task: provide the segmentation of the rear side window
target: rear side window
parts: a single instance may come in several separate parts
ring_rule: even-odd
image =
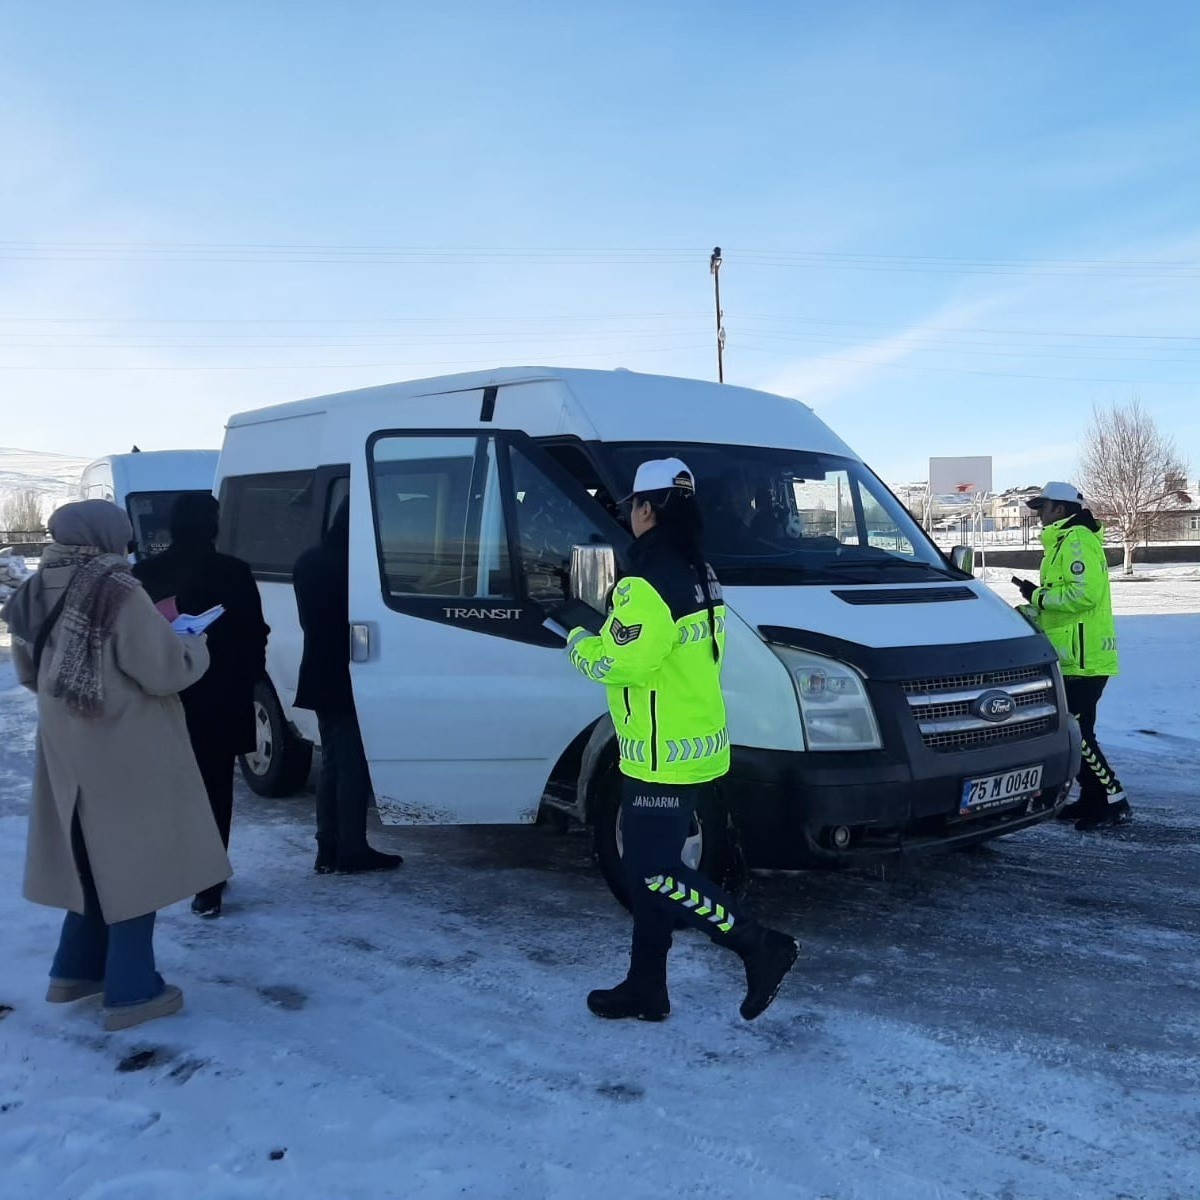
[[[171,541],[169,529],[171,512],[176,501],[180,496],[206,493],[191,491],[161,491],[153,492],[130,493],[126,499],[127,510],[132,524],[136,558],[140,559],[158,554],[167,549]]]
[[[226,478],[222,494],[222,519],[228,529],[224,544],[232,554],[246,561],[257,575],[291,578],[292,568],[301,554],[315,542],[323,515],[325,497],[315,498],[315,471],[298,471]]]

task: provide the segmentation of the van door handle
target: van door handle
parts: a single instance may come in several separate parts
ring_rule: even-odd
[[[369,662],[371,655],[371,638],[370,625],[363,623],[355,623],[350,626],[350,641],[351,661],[357,663]]]

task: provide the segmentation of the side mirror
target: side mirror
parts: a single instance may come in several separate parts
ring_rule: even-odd
[[[954,546],[950,553],[950,558],[954,567],[966,574],[973,576],[975,552],[973,547],[964,545]]]
[[[572,546],[570,574],[570,589],[572,598],[581,601],[601,613],[606,611],[608,600],[616,581],[616,558],[614,549],[610,546],[589,544]]]

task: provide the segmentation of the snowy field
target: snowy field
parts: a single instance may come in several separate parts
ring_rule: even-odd
[[[33,735],[33,711],[0,647],[0,1003],[12,1008],[0,1022],[0,1199],[5,1200],[274,1200],[412,1198],[796,1197],[805,1200],[1193,1200],[1200,1195],[1200,818],[1196,659],[1200,644],[1200,580],[1169,576],[1114,586],[1125,671],[1103,702],[1101,733],[1137,811],[1132,828],[1103,836],[1044,826],[978,851],[918,862],[898,871],[757,878],[751,900],[761,915],[800,937],[804,955],[776,1005],[754,1025],[740,1022],[737,964],[698,937],[684,935],[672,957],[672,1019],[663,1025],[597,1022],[583,1007],[585,992],[622,974],[629,926],[591,865],[587,838],[543,829],[377,830],[376,841],[403,851],[407,864],[393,877],[342,878],[311,875],[310,797],[269,803],[240,792],[233,855],[237,870],[223,920],[204,924],[179,905],[160,920],[159,965],[188,995],[183,1015],[124,1034],[102,1035],[94,1002],[58,1009],[41,1000],[59,916],[22,902],[19,890]]]
[[[31,491],[40,495],[46,516],[55,507],[77,494],[81,474],[90,459],[55,454],[0,447],[0,502],[10,495]]]

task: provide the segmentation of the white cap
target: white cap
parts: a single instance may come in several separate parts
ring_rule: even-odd
[[[1031,498],[1027,501],[1027,505],[1032,508],[1036,508],[1045,502],[1085,504],[1084,498],[1080,490],[1075,486],[1069,483],[1056,481],[1052,481],[1047,483],[1037,496]]]
[[[643,463],[638,467],[631,496],[672,489],[676,489],[691,494],[695,493],[695,479],[691,471],[683,461],[677,458],[668,458],[659,460],[651,460]]]

